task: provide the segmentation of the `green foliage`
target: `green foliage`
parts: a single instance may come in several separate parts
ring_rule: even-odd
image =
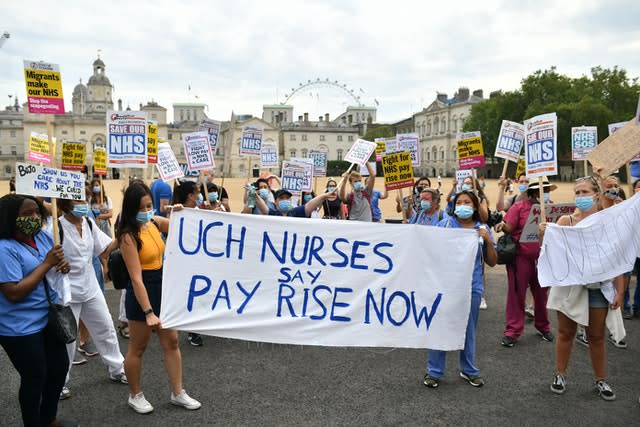
[[[383,125],[374,128],[367,131],[363,138],[368,141],[373,141],[377,138],[386,138],[395,136],[395,134],[392,127],[387,125]]]
[[[327,163],[327,176],[341,176],[350,167],[351,163],[346,161],[340,160],[329,160]]]
[[[527,119],[540,114],[556,112],[558,117],[558,151],[561,156],[570,155],[571,149],[570,135],[572,126],[598,126],[598,138],[600,142],[608,136],[608,124],[628,120],[633,117],[637,105],[640,86],[637,78],[630,79],[625,70],[615,67],[613,69],[591,68],[591,75],[573,78],[560,74],[553,68],[543,71],[539,70],[523,79],[518,90],[501,94],[487,101],[474,105],[469,118],[464,124],[464,131],[481,130],[486,156],[493,156],[502,120],[510,120],[522,123]]]

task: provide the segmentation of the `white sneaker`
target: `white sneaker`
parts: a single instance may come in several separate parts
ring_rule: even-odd
[[[181,406],[189,410],[195,410],[201,408],[201,403],[194,399],[189,396],[184,389],[176,396],[171,392],[171,400],[170,398],[171,403],[177,406]]]
[[[140,414],[146,414],[152,412],[154,408],[146,399],[143,394],[144,393],[140,392],[133,397],[129,396],[128,401],[128,405],[135,411]]]
[[[487,309],[487,305],[486,301],[484,297],[482,297],[481,300],[480,304],[479,309],[484,310],[486,310]]]

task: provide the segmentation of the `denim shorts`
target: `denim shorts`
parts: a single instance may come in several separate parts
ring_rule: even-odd
[[[600,289],[588,289],[588,294],[589,308],[608,308],[610,304],[609,303],[603,294]]]

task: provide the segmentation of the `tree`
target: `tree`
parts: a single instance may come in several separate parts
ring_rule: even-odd
[[[377,138],[386,138],[395,136],[395,134],[392,127],[388,125],[383,125],[368,130],[366,134],[362,138],[368,141],[373,141]]]

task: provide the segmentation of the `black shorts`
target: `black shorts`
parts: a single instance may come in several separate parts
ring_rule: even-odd
[[[157,270],[142,270],[142,276],[143,282],[145,286],[151,306],[156,316],[160,315],[161,306],[162,276],[162,269]],[[126,316],[128,320],[139,321],[146,322],[146,317],[136,298],[132,287],[126,287],[125,306]]]

